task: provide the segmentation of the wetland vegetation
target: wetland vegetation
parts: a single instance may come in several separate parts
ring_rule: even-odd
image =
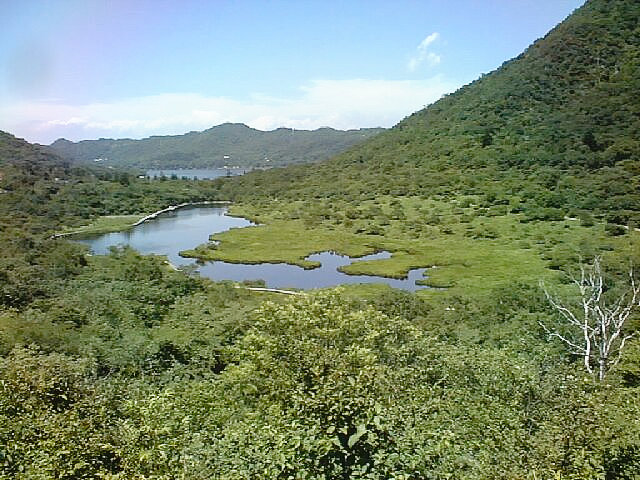
[[[628,338],[620,360],[601,379],[584,368],[584,359],[548,333],[570,339],[572,331],[546,297],[540,281],[571,311],[580,306],[580,293],[568,277],[596,258],[603,264],[602,307],[623,298],[640,263],[640,201],[639,4],[630,0],[592,0],[517,58],[354,149],[319,165],[290,167],[211,181],[143,180],[120,171],[75,166],[34,145],[0,133],[0,479],[203,479],[505,479],[637,479],[640,467],[640,314],[633,308],[623,331]],[[327,250],[358,257],[386,249],[392,258],[350,264],[345,271],[398,277],[415,267],[430,267],[428,283],[447,287],[410,293],[379,285],[351,285],[290,296],[244,289],[234,282],[217,282],[168,267],[163,257],[142,255],[129,248],[115,248],[107,255],[88,256],[86,247],[52,234],[83,225],[114,226],[108,215],[142,216],[174,204],[210,200],[233,200],[232,212],[260,224],[218,234],[189,253],[196,257],[237,262],[283,261],[304,267],[314,266],[308,254]]]
[[[139,217],[100,217],[90,225],[77,228],[71,234],[73,239],[89,246],[94,254],[108,254],[113,247],[128,246],[143,254],[165,255],[173,267],[183,267],[187,265],[201,275],[214,280],[233,280],[243,282],[252,280],[266,282],[267,287],[288,287],[308,289],[339,285],[343,283],[384,283],[394,287],[412,291],[419,289],[424,281],[422,268],[409,272],[408,278],[386,278],[382,276],[345,274],[345,270],[391,258],[389,252],[379,252],[360,258],[352,258],[329,252],[322,252],[304,257],[302,266],[275,262],[267,263],[263,260],[258,262],[246,260],[241,263],[236,262],[204,261],[205,255],[198,256],[198,265],[184,257],[195,256],[184,248],[199,243],[208,238],[211,232],[223,232],[246,227],[251,224],[246,219],[226,215],[227,207],[217,206],[186,206],[179,209],[172,209],[141,223]],[[131,222],[136,219],[139,224],[134,227]],[[115,232],[109,232],[109,228],[115,228]]]

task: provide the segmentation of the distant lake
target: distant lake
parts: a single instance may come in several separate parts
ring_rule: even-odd
[[[243,218],[227,216],[227,207],[203,206],[205,207],[188,207],[164,213],[155,218],[127,231],[91,236],[77,240],[88,245],[94,254],[109,254],[109,246],[128,245],[143,254],[153,254],[166,255],[169,261],[176,266],[197,265],[200,275],[217,281],[222,280],[242,281],[249,280],[264,280],[269,288],[281,288],[290,287],[304,289],[328,287],[344,284],[363,283],[384,283],[396,288],[413,291],[427,287],[415,284],[416,280],[424,279],[424,268],[411,270],[407,279],[392,279],[383,277],[366,275],[348,275],[338,271],[338,267],[362,260],[371,260],[387,258],[391,256],[389,252],[382,252],[358,258],[351,258],[330,252],[326,252],[310,255],[307,259],[321,262],[321,267],[309,270],[296,266],[282,263],[274,264],[239,264],[215,261],[198,264],[195,260],[181,257],[178,252],[208,242],[211,234],[252,225],[250,221]]]
[[[146,171],[146,176],[151,178],[164,176],[169,178],[174,175],[180,179],[184,178],[193,179],[213,179],[221,177],[241,175],[249,171],[249,169],[237,168],[232,168],[228,169],[222,168],[217,168],[213,169],[152,169]]]

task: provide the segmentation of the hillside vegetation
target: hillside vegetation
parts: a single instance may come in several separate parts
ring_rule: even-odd
[[[487,290],[508,279],[542,278],[549,275],[540,269],[541,260],[551,269],[566,269],[582,260],[607,253],[638,260],[635,229],[640,225],[640,144],[638,82],[640,75],[640,5],[629,1],[602,2],[591,1],[551,32],[504,66],[400,122],[397,126],[325,163],[250,174],[230,181],[218,181],[220,196],[243,203],[234,210],[266,225],[244,232],[226,232],[215,237],[221,244],[201,246],[195,254],[203,258],[237,261],[281,260],[295,263],[315,249],[313,239],[334,233],[333,249],[340,251],[341,239],[356,234],[363,247],[391,250],[393,259],[369,265],[366,272],[391,276],[403,275],[410,267],[443,267],[429,271],[428,284],[453,287],[451,292]],[[273,249],[274,240],[264,241],[272,231],[281,231],[299,239],[296,257],[287,248]]]
[[[597,1],[591,1],[515,59],[505,62],[502,67],[405,119],[392,129],[326,163],[289,169],[285,173],[265,172],[238,179],[222,191],[243,199],[272,197],[344,200],[352,204],[381,194],[454,198],[460,195],[478,195],[488,205],[507,205],[512,212],[521,212],[533,218],[595,214],[618,224],[640,224],[640,100],[640,5],[634,1]]]
[[[619,360],[601,381],[586,371],[581,357],[547,334],[541,324],[578,343],[582,341],[548,302],[539,280],[570,309],[580,308],[580,297],[562,271],[575,275],[577,265],[601,256],[605,271],[601,301],[611,305],[629,288],[629,268],[637,278],[640,241],[634,226],[638,216],[638,118],[639,6],[635,0],[592,0],[548,35],[502,68],[402,121],[398,126],[323,164],[290,167],[214,181],[146,181],[115,170],[70,166],[51,153],[6,134],[0,136],[0,479],[287,479],[636,480],[640,466],[640,314],[633,310],[622,335],[631,335]],[[392,258],[358,267],[397,277],[410,266],[435,266],[427,280],[443,288],[410,294],[385,287],[345,287],[290,296],[253,292],[228,282],[212,282],[169,267],[163,259],[115,247],[108,256],[87,255],[85,247],[50,234],[111,215],[139,215],[176,202],[216,199],[236,199],[235,212],[259,221],[263,225],[220,234],[218,248],[200,247],[206,256],[256,260],[267,257],[295,262],[312,248],[369,252],[382,247],[394,253]]]
[[[124,167],[153,168],[214,168],[226,166],[252,167],[259,166],[280,166],[295,163],[310,163],[325,160],[380,133],[384,129],[374,128],[343,131],[327,128],[321,128],[313,131],[282,128],[271,131],[260,131],[241,124],[226,123],[203,131],[171,136],[154,136],[140,140],[124,139],[87,140],[74,143],[61,138],[49,146],[56,153],[75,162],[90,162],[100,158],[102,164]]]

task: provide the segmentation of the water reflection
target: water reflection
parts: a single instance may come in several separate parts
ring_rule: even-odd
[[[208,242],[210,234],[223,232],[232,228],[245,227],[253,224],[244,218],[226,216],[227,207],[202,207],[188,207],[161,214],[155,219],[141,224],[130,230],[88,237],[78,240],[88,245],[95,254],[109,254],[109,246],[122,245],[128,245],[143,254],[153,254],[166,255],[171,263],[177,266],[193,264],[194,260],[181,257],[177,252]]]
[[[201,274],[211,279],[240,281],[262,279],[269,288],[284,288],[291,287],[305,289],[329,287],[344,284],[371,283],[385,283],[392,287],[410,291],[414,291],[425,287],[414,283],[418,280],[424,279],[425,268],[411,270],[406,279],[394,279],[376,276],[364,275],[348,275],[336,270],[340,267],[359,261],[383,259],[391,256],[389,252],[382,252],[355,259],[330,252],[324,252],[312,255],[306,259],[321,262],[321,267],[310,270],[306,270],[300,267],[283,263],[250,265],[244,264],[234,264],[220,261],[208,262],[200,268]]]
[[[127,245],[144,254],[154,254],[165,255],[172,264],[178,266],[195,264],[194,260],[181,257],[177,252],[193,248],[208,241],[210,234],[222,232],[234,228],[245,227],[253,224],[244,218],[226,216],[227,207],[204,207],[185,208],[165,213],[128,231],[93,236],[78,240],[88,245],[95,254],[108,254],[110,246]],[[236,264],[217,261],[204,263],[197,268],[201,275],[216,280],[244,281],[249,280],[264,280],[267,286],[273,288],[282,288],[291,287],[305,289],[329,287],[343,284],[366,283],[386,283],[392,287],[412,291],[427,287],[416,285],[415,281],[424,279],[425,268],[411,270],[407,279],[394,279],[365,275],[348,275],[336,270],[340,267],[359,261],[385,259],[391,256],[389,252],[382,252],[359,258],[352,258],[330,252],[312,254],[307,259],[321,263],[321,267],[309,270],[300,267],[282,263],[274,264]]]

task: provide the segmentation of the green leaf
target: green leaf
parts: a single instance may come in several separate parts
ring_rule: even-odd
[[[367,430],[366,429],[366,425],[362,424],[359,424],[355,433],[349,437],[348,443],[348,447],[351,448],[359,441],[362,436],[366,434]]]

